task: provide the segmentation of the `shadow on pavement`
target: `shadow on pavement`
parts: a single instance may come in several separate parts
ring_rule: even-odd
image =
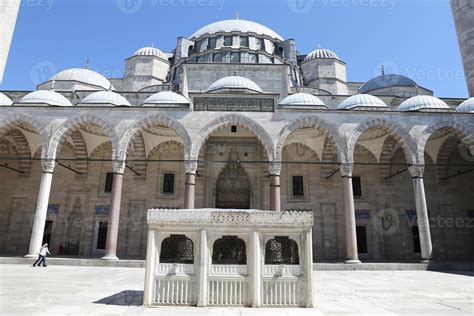
[[[112,305],[125,306],[138,306],[142,305],[143,297],[143,291],[125,290],[118,293],[101,299],[92,303],[98,304]]]

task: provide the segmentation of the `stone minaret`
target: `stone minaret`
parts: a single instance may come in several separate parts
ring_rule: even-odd
[[[465,74],[467,82],[469,95],[474,98],[474,0],[451,0],[451,5],[456,27],[458,39],[463,61]]]
[[[10,45],[14,30],[19,9],[20,4],[20,0],[7,0],[3,1],[0,1],[0,61],[0,84],[2,81],[7,59],[9,51]]]

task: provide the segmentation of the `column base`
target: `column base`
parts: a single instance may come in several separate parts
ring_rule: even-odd
[[[350,260],[346,260],[345,263],[348,264],[360,264],[361,262],[360,260],[356,259],[348,259]]]
[[[420,263],[429,263],[433,261],[433,259],[422,259],[421,258]]]
[[[38,258],[38,254],[28,254],[23,257],[25,258]]]
[[[106,255],[102,257],[101,260],[116,261],[120,259],[115,255]]]

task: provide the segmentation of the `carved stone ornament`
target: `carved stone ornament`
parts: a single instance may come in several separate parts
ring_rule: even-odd
[[[197,160],[188,160],[186,161],[185,162],[185,170],[186,174],[195,174],[197,170],[197,166],[198,164]]]
[[[121,174],[123,174],[125,170],[126,166],[126,162],[122,160],[114,160],[113,162],[112,160],[113,168],[114,173]]]
[[[344,177],[352,177],[353,171],[353,164],[346,163],[342,163],[339,168],[341,176]]]
[[[275,175],[279,176],[281,172],[282,165],[281,162],[270,162],[269,165],[269,171],[270,175],[274,176]]]
[[[54,159],[46,158],[41,161],[42,169],[43,172],[46,173],[53,173],[55,166],[56,163]]]
[[[423,178],[425,166],[420,164],[416,165],[413,165],[408,168],[409,171],[413,179],[414,178]]]

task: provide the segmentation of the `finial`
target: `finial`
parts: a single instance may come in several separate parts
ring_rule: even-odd
[[[54,90],[55,84],[55,79],[52,80],[51,90]]]
[[[236,76],[237,76],[237,71],[234,70],[234,71],[233,75]]]
[[[109,90],[110,91],[114,90],[113,89],[112,83],[110,83]]]
[[[89,69],[90,67],[90,61],[88,58],[86,61],[85,69]]]
[[[417,95],[421,94],[419,92],[419,85],[417,84],[415,85],[416,91],[416,95]]]
[[[235,12],[235,19],[238,20],[240,19],[240,14],[237,10],[237,12]]]
[[[383,77],[385,74],[385,67],[382,63],[381,67],[381,71]]]

